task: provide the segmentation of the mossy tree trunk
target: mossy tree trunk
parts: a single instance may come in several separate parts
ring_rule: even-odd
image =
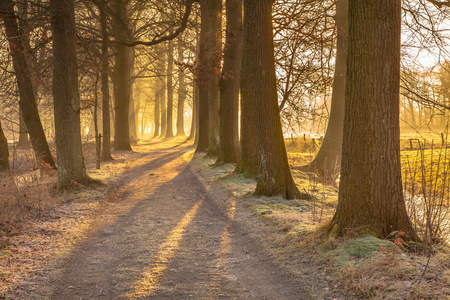
[[[413,240],[416,236],[407,214],[402,191],[400,155],[399,104],[401,20],[401,0],[349,0],[349,30],[344,130],[339,198],[337,209],[331,223],[332,232],[344,233],[348,230],[359,230],[371,232],[382,238],[394,231],[406,231]]]
[[[226,0],[226,41],[224,49],[224,54],[222,74],[220,81],[220,147],[218,162],[229,163],[237,163],[239,152],[239,92],[242,44],[242,0]]]
[[[78,83],[78,78],[76,44],[76,36],[74,10],[74,4],[73,0],[52,0],[50,6],[50,16],[53,45],[53,87],[54,109],[55,131],[55,141],[57,153],[58,169],[58,178],[57,187],[62,190],[69,187],[76,183],[85,183],[91,181],[86,172],[82,150],[80,119],[80,99]]]
[[[247,44],[243,50],[248,52],[242,55],[246,56],[245,63],[246,74],[241,75],[251,74],[251,79],[246,81],[248,85],[248,92],[251,96],[254,111],[257,142],[257,148],[259,161],[257,183],[255,195],[271,196],[280,195],[287,199],[300,198],[300,193],[294,182],[289,168],[282,130],[277,96],[274,51],[272,20],[272,0],[244,0],[244,32],[246,36],[244,40]]]

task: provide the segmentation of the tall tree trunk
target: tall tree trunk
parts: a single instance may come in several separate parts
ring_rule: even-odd
[[[129,120],[129,134],[131,143],[136,143],[138,139],[137,134],[137,121],[139,113],[137,106],[136,100],[134,96],[133,88],[134,82],[134,74],[135,54],[133,48],[128,48],[128,52],[130,61],[130,76],[128,92],[129,92],[129,116],[128,114]]]
[[[184,108],[186,97],[186,91],[185,76],[184,71],[181,67],[178,73],[178,88],[177,95],[178,93],[177,108],[177,123],[176,127],[177,127],[176,135],[185,137],[184,122]],[[178,60],[181,65],[184,61],[184,48],[182,38],[181,40],[181,36],[178,40]]]
[[[221,30],[222,20],[222,0],[209,0],[201,2],[201,5],[208,5],[208,23],[209,37],[207,53],[208,65],[208,81],[207,85],[208,91],[209,117],[209,143],[207,155],[210,156],[219,156],[220,140],[220,120],[219,116],[220,104],[219,77],[221,66],[221,52],[222,34]]]
[[[199,120],[199,116],[198,118],[199,110],[199,88],[197,83],[194,79],[193,86],[193,97],[192,102],[193,100],[192,107],[192,116],[190,132],[188,139],[190,140],[194,139],[194,144],[198,144]]]
[[[84,183],[91,180],[86,173],[82,150],[80,120],[80,98],[78,84],[78,79],[76,45],[76,38],[74,8],[73,0],[52,0],[50,6],[50,17],[52,33],[53,47],[53,87],[55,130],[55,141],[57,153],[58,167],[58,181],[57,185],[60,190],[69,187],[76,182],[80,183]]]
[[[173,70],[173,65],[174,47],[172,39],[168,44],[168,53],[167,76],[167,129],[165,137],[167,138],[171,138],[174,136],[173,131],[173,74],[172,76]]]
[[[242,47],[242,0],[226,0],[226,45],[224,49],[224,56],[222,74],[220,82],[220,149],[218,162],[229,163],[237,163],[239,154],[239,91]]]
[[[332,232],[343,233],[351,229],[366,230],[382,238],[394,231],[406,231],[412,238],[416,237],[406,211],[402,190],[400,159],[399,100],[400,68],[401,0],[349,0],[349,30],[344,130],[341,171],[338,206],[331,223]]]
[[[408,99],[409,110],[410,114],[411,126],[414,128],[418,127],[417,126],[416,122],[415,115],[414,101],[410,99]]]
[[[246,64],[245,68],[247,73],[241,75],[252,74],[251,80],[244,81],[248,84],[246,95],[251,94],[255,118],[257,145],[259,160],[257,183],[255,194],[268,196],[281,195],[287,199],[299,198],[300,194],[294,182],[290,172],[283,136],[278,104],[276,85],[274,50],[272,20],[272,1],[244,0],[244,32],[246,36],[244,40],[247,45],[242,49],[249,52],[244,54]]]
[[[123,44],[117,43],[116,46],[114,76],[115,119],[115,131],[114,146],[116,150],[131,150],[129,131],[129,112],[131,91],[129,90],[131,87],[130,80],[131,82],[131,62],[129,52],[129,48]],[[112,17],[113,25],[113,34],[116,40],[124,42],[128,41],[127,27],[128,22],[127,9],[127,1],[123,0],[113,0],[112,5],[114,16]]]
[[[10,170],[9,157],[8,143],[3,131],[2,126],[0,121],[0,174],[11,171]]]
[[[166,57],[165,59],[166,54],[162,47],[161,45],[158,63],[158,72],[160,76],[159,78],[160,94],[160,100],[161,122],[161,132],[160,137],[164,138],[166,136],[167,130],[167,117],[166,94],[166,61],[165,63]]]
[[[196,80],[198,87],[198,124],[199,122],[197,136],[198,141],[197,143],[196,152],[200,152],[207,151],[209,146],[209,117],[208,86],[209,66],[209,62],[207,54],[211,37],[209,25],[209,0],[200,0],[201,19],[201,23],[199,45],[198,64],[196,70]]]
[[[331,104],[330,117],[322,145],[314,160],[307,167],[310,171],[314,171],[325,177],[331,177],[340,171],[344,116],[345,94],[346,68],[347,51],[348,29],[348,0],[337,0],[336,5],[336,13],[335,20],[337,28],[337,39],[336,60]]]
[[[235,172],[250,178],[256,176],[258,172],[258,161],[257,144],[254,112],[253,107],[253,97],[254,97],[252,89],[253,71],[250,67],[253,59],[252,48],[249,46],[252,41],[251,36],[252,32],[249,29],[247,24],[243,28],[242,56],[240,80],[241,102],[240,131],[240,153]]]
[[[23,119],[29,132],[36,158],[40,162],[44,162],[56,170],[56,166],[52,157],[38,112],[34,91],[30,77],[25,55],[27,53],[26,46],[23,35],[19,30],[13,7],[13,2],[10,0],[0,0],[0,18],[4,21],[5,31],[10,44],[10,48],[13,59],[13,64],[19,91],[19,105],[23,115]]]
[[[190,140],[194,139],[194,144],[197,145],[199,138],[199,76],[198,72],[194,77],[193,84],[193,88],[192,111],[192,116],[190,132],[188,139]],[[199,10],[197,10],[195,20],[196,20],[195,25],[195,34],[196,32],[195,39],[196,43],[195,47],[195,61],[199,63],[200,57],[199,58],[200,50],[200,35],[199,14]],[[198,70],[198,64],[194,67]]]
[[[110,107],[109,76],[108,78],[109,70],[109,56],[108,52],[109,48],[109,38],[107,29],[106,8],[106,2],[101,0],[98,5],[99,10],[100,14],[101,32],[102,36],[101,57],[101,81],[102,103],[102,121],[103,141],[102,158],[104,161],[108,161],[113,160],[111,153],[111,130]]]
[[[155,138],[159,137],[160,127],[160,92],[158,89],[155,93],[155,97],[154,116],[154,133],[153,138]]]

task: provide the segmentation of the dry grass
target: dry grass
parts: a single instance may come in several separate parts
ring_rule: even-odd
[[[308,263],[318,270],[316,275],[308,279],[315,285],[312,291],[317,298],[360,299],[450,299],[450,256],[447,248],[436,248],[425,276],[421,279],[427,260],[426,256],[413,253],[409,253],[405,250],[395,251],[390,247],[386,247],[385,241],[367,240],[362,239],[355,233],[349,233],[346,237],[338,239],[328,239],[327,226],[337,202],[337,188],[322,183],[313,175],[297,170],[293,171],[294,179],[301,191],[306,191],[314,196],[314,200],[285,200],[280,197],[255,197],[251,196],[255,186],[254,180],[238,176],[226,176],[234,170],[233,165],[213,166],[214,160],[201,158],[199,162],[204,171],[212,173],[221,178],[221,183],[242,206],[247,208],[255,218],[262,219],[275,242],[267,247],[285,264],[298,272],[303,272],[300,266],[293,260],[307,257]],[[17,185],[17,192],[7,184],[0,186],[1,195],[10,195],[7,202],[2,199],[0,210],[0,225],[4,228],[3,234],[20,230],[20,224],[38,223],[35,228],[47,228],[43,221],[38,219],[57,204],[71,199],[69,194],[57,201],[50,196],[48,188],[54,178],[48,178],[46,182],[40,178],[25,176],[22,183]],[[289,161],[292,166],[301,166],[307,164],[315,155],[307,146],[312,140],[299,139],[287,142]],[[112,182],[119,177],[128,159],[132,159],[131,154],[123,154],[122,162],[118,160],[90,172],[105,182]],[[72,216],[69,223],[57,225],[66,229],[54,229],[59,232],[66,230],[87,214],[84,210],[77,215],[72,212],[61,213],[61,219]],[[35,246],[40,240],[36,239],[27,250],[31,258],[21,262],[30,266],[37,255],[34,249],[43,249],[46,242],[41,242],[42,246]],[[16,266],[19,260],[10,248],[6,249],[0,248],[0,267],[14,256]],[[13,275],[0,273],[0,290],[2,286],[2,280],[9,280],[9,287],[14,282]],[[363,250],[367,255],[354,255],[354,248]],[[78,201],[82,202],[84,196],[88,202],[88,195],[78,194]],[[8,265],[12,271],[14,260]],[[88,166],[93,167],[93,162],[88,162]],[[404,142],[405,147],[410,142]]]
[[[110,186],[99,186],[94,189],[81,187],[61,194],[53,192],[57,175],[45,172],[41,173],[34,169],[34,157],[23,154],[21,163],[32,167],[22,168],[20,174],[14,174],[14,184],[11,180],[9,186],[0,184],[0,300],[10,296],[14,299],[29,299],[26,293],[37,288],[41,285],[42,277],[46,264],[57,256],[63,255],[86,233],[91,215],[99,208],[101,199],[108,199],[107,195],[112,184],[119,180],[134,157],[140,157],[139,153],[114,153],[115,160],[102,165],[100,170],[95,169],[95,155],[89,154],[94,148],[93,144],[86,144],[84,150],[84,156],[91,160],[85,160],[89,176],[101,180]],[[25,161],[25,157],[33,161]],[[30,150],[21,149],[25,152]]]
[[[430,269],[425,278],[420,280],[421,275],[426,263],[426,258],[422,256],[409,255],[399,252],[392,256],[390,252],[382,251],[378,251],[367,259],[365,259],[341,269],[342,272],[340,278],[349,292],[354,292],[358,297],[366,299],[448,299],[450,296],[450,289],[448,283],[443,275],[448,273],[448,267],[445,262],[448,262],[448,255],[444,261],[443,257],[434,259],[429,267]]]
[[[316,263],[326,270],[323,274],[336,274],[329,277],[325,276],[321,279],[328,280],[331,288],[324,291],[320,297],[331,297],[339,290],[349,298],[366,299],[450,299],[450,263],[449,248],[436,246],[429,262],[426,253],[409,253],[405,248],[388,241],[379,240],[374,237],[367,239],[354,233],[338,239],[330,239],[327,232],[328,222],[334,212],[334,208],[337,202],[337,187],[324,184],[312,174],[295,169],[292,173],[299,188],[315,196],[314,200],[305,202],[300,206],[298,202],[284,200],[279,197],[265,198],[248,198],[246,201],[253,214],[263,219],[270,224],[284,250],[276,246],[272,246],[280,257],[292,257],[292,255],[283,256],[282,252],[299,253],[316,253],[309,257],[312,263]],[[427,183],[434,182],[437,188],[431,187],[431,193],[435,195],[438,189],[448,192],[448,180],[441,176],[449,176],[450,172],[441,172],[435,168],[448,164],[448,157],[441,151],[447,151],[447,147],[436,147],[425,144],[422,157],[417,149],[411,150],[409,139],[421,138],[410,134],[402,139],[403,159],[408,155],[410,159],[414,153],[414,158],[424,166],[430,165],[432,174],[424,168],[423,176],[431,178]],[[314,154],[308,146],[308,139],[286,140],[290,165],[296,167],[308,164],[314,158]],[[445,204],[440,196],[441,208],[448,209],[448,200]],[[430,143],[433,139],[433,133],[425,136]],[[436,136],[433,143],[437,144],[441,136]],[[405,158],[403,160],[404,174],[407,167]],[[422,175],[414,179],[420,183]],[[426,205],[435,205],[429,201]],[[420,219],[415,219],[416,226]],[[430,185],[426,187],[430,192]]]

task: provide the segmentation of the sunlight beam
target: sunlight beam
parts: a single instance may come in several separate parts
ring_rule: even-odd
[[[184,216],[172,230],[166,239],[161,245],[159,251],[152,260],[151,267],[143,271],[141,278],[132,286],[132,291],[125,296],[129,299],[135,299],[152,295],[154,294],[158,286],[178,248],[181,240],[187,227],[195,216],[199,208],[202,204],[206,196],[206,191],[203,196]]]

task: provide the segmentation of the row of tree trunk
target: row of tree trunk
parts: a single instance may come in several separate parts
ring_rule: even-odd
[[[221,26],[222,14],[222,0],[200,0],[201,20],[199,64],[197,68],[196,78],[199,88],[199,101],[198,116],[199,120],[197,152],[206,151],[208,156],[217,156],[220,163],[237,163],[237,172],[250,176],[257,176],[256,194],[272,196],[280,194],[287,199],[299,198],[301,195],[294,183],[289,168],[282,130],[277,98],[272,19],[272,1],[255,1],[245,0],[243,9],[241,0],[226,0],[226,38],[223,53],[221,48],[222,30]],[[239,90],[241,97],[241,131],[239,140]],[[223,69],[220,68],[223,55]]]
[[[336,172],[335,165],[340,166],[342,149],[342,168],[337,211],[331,223],[330,232],[344,233],[350,229],[358,229],[384,237],[396,230],[407,232],[412,240],[417,238],[407,214],[402,192],[399,150],[399,95],[400,63],[400,0],[371,0],[363,3],[355,0],[338,0],[336,20],[338,30],[338,44],[333,92],[332,114],[323,145],[316,158],[309,166],[326,176]],[[276,86],[272,21],[272,1],[243,0],[244,8],[242,58],[239,57],[239,41],[232,35],[239,32],[240,10],[240,0],[227,0],[227,25],[223,67],[220,80],[220,117],[216,115],[217,97],[217,51],[216,44],[221,16],[221,1],[200,1],[202,24],[200,36],[200,50],[197,77],[199,88],[199,136],[197,151],[208,151],[208,155],[219,155],[218,161],[229,162],[238,162],[236,171],[251,176],[257,175],[256,195],[281,195],[287,199],[300,198],[300,194],[292,178],[289,168],[280,120]],[[238,69],[241,61],[240,74],[241,116],[240,155],[237,157],[237,136],[238,92],[235,73]],[[347,58],[347,34],[349,26],[349,55]],[[219,153],[214,149],[219,141]],[[217,132],[217,120],[220,125]]]

